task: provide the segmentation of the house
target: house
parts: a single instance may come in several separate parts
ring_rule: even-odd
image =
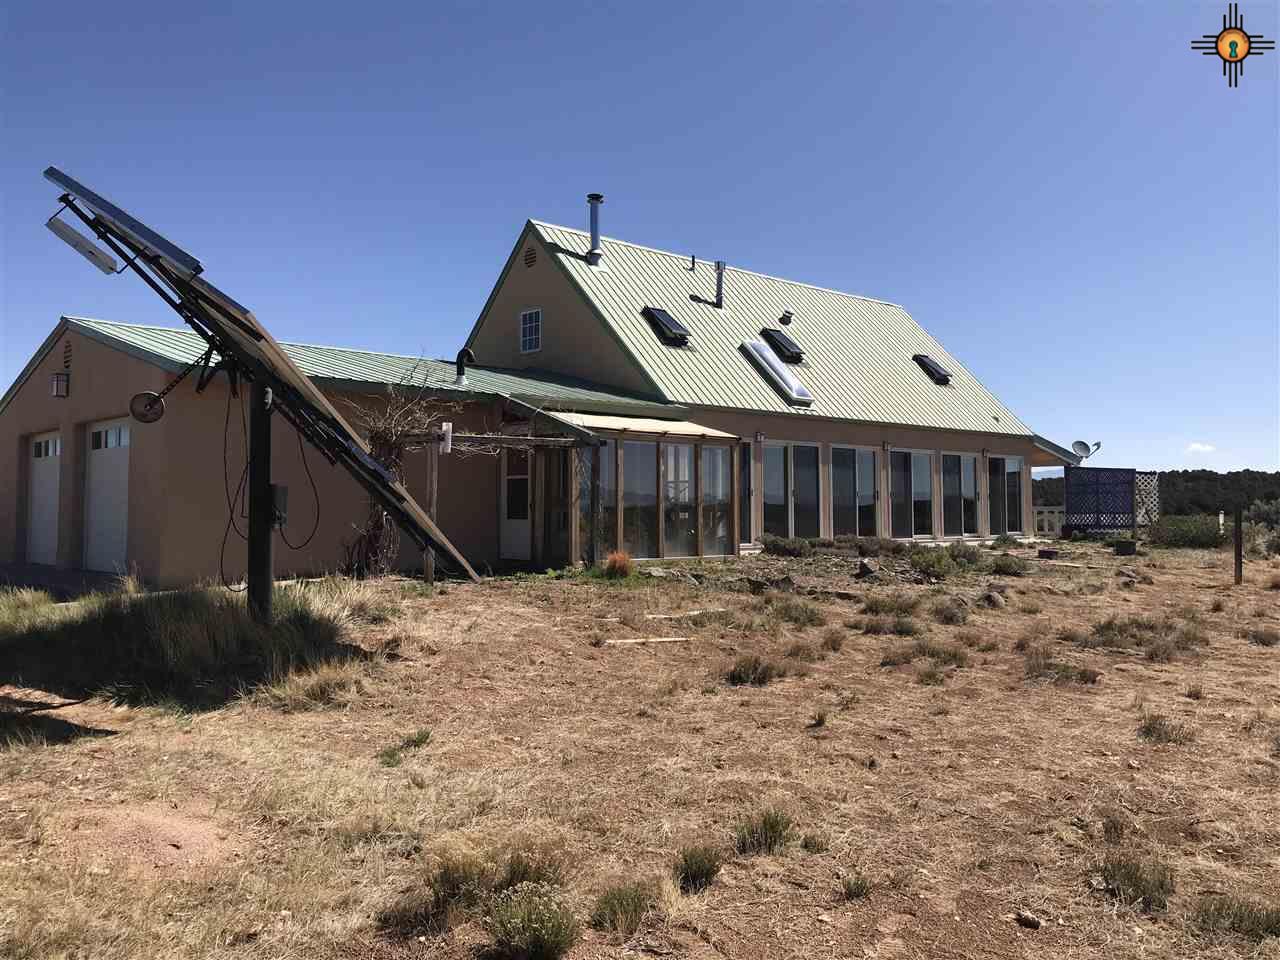
[[[850,534],[936,541],[1032,533],[1030,468],[1077,462],[1072,453],[1036,435],[899,306],[606,238],[597,232],[601,198],[591,194],[591,233],[531,220],[525,224],[465,344],[480,362],[467,364],[300,344],[283,344],[290,357],[338,407],[374,402],[396,383],[447,406],[456,433],[521,433],[563,439],[559,446],[504,450],[496,456],[442,456],[436,517],[444,532],[478,569],[509,564],[558,565],[620,547],[636,557],[729,556],[762,535],[812,537]],[[219,375],[198,396],[193,376],[171,390],[163,419],[147,425],[128,420],[128,401],[137,392],[163,389],[204,351],[194,331],[118,323],[64,316],[0,402],[0,563],[136,573],[160,585],[242,575],[245,559],[240,482],[246,458],[242,400]],[[277,574],[336,570],[367,510],[364,492],[278,421],[273,436],[273,480],[288,487],[288,517],[274,547]],[[416,499],[426,500],[425,453],[416,450],[404,463],[405,482]]]

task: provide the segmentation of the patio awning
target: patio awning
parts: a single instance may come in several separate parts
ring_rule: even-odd
[[[545,416],[561,421],[569,426],[593,431],[597,431],[681,437],[695,439],[733,441],[738,439],[736,435],[687,421],[674,421],[651,418],[564,412],[542,411]]]

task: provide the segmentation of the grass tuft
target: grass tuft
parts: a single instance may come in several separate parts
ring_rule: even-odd
[[[855,871],[842,879],[842,889],[845,899],[851,901],[865,899],[871,893],[873,886],[872,881],[859,871]]]
[[[817,833],[810,832],[803,835],[800,845],[805,852],[813,854],[818,854],[827,852],[829,848],[829,844],[826,838],[822,835]]]
[[[863,611],[868,614],[876,616],[889,616],[908,615],[914,613],[921,601],[921,596],[904,593],[894,593],[890,594],[871,594],[865,597]]]
[[[823,634],[822,641],[822,645],[823,649],[829,652],[838,652],[842,649],[845,639],[844,631],[838,627],[833,626],[826,629]]]
[[[825,617],[816,605],[806,599],[778,594],[765,596],[765,601],[775,616],[784,621],[801,628],[823,625]]]
[[[1269,628],[1256,627],[1245,630],[1245,639],[1252,644],[1265,647],[1274,647],[1280,644],[1280,630]]]
[[[1193,922],[1207,931],[1232,933],[1254,941],[1261,941],[1267,938],[1280,938],[1280,906],[1271,906],[1232,896],[1206,896],[1199,900],[1191,914]]]
[[[765,660],[757,655],[745,655],[740,657],[726,673],[725,677],[728,683],[735,686],[742,685],[764,686],[772,681],[786,676],[787,671],[784,666]]]
[[[522,960],[556,960],[566,954],[579,938],[580,928],[564,894],[554,885],[536,882],[524,882],[495,896],[490,906],[485,924],[494,941],[494,953],[500,957]]]
[[[660,903],[660,892],[656,883],[652,881],[638,881],[619,884],[607,888],[598,896],[589,921],[593,928],[610,933],[624,940],[632,938],[648,914],[656,911]]]
[[[1194,730],[1188,725],[1177,722],[1162,714],[1147,712],[1143,712],[1138,728],[1138,737],[1154,743],[1185,745],[1194,739]]]
[[[1004,576],[1024,576],[1029,570],[1029,565],[1027,561],[1021,558],[1006,554],[1002,554],[993,558],[991,562],[991,570],[994,574]]]
[[[1102,878],[1110,895],[1124,904],[1138,907],[1145,912],[1162,911],[1167,909],[1168,899],[1175,889],[1172,869],[1168,865],[1156,860],[1141,860],[1125,854],[1107,855],[1102,867]]]
[[[1122,842],[1128,827],[1128,820],[1118,808],[1107,808],[1102,811],[1101,818],[1103,837],[1106,843],[1116,846]]]
[[[680,848],[673,866],[673,872],[681,891],[688,894],[701,892],[711,884],[720,871],[724,858],[722,851],[717,847],[709,845],[691,845]]]
[[[792,821],[789,815],[777,808],[770,808],[742,819],[735,825],[735,848],[739,854],[746,856],[775,853],[785,846],[792,827]]]

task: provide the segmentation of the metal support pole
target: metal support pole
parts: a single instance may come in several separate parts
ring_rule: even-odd
[[[248,498],[249,507],[247,584],[249,608],[254,619],[261,623],[270,623],[272,616],[273,563],[272,547],[275,507],[271,484],[271,389],[256,379],[252,385],[250,400]]]
[[[1235,508],[1234,515],[1234,581],[1236,585],[1241,585],[1243,580],[1243,510],[1240,506]]]
[[[434,522],[436,518],[437,506],[439,459],[439,441],[432,441],[427,446],[427,497],[426,510],[427,514]],[[433,547],[429,546],[425,551],[424,564],[424,572],[425,582],[429,585],[435,584],[436,562],[436,555]]]

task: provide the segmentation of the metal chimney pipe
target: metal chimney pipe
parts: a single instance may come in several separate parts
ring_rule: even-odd
[[[466,367],[468,363],[473,364],[476,362],[476,358],[472,350],[464,347],[458,353],[456,357],[456,376],[454,386],[464,386],[467,384]]]
[[[724,280],[724,276],[726,265],[724,261],[718,260],[715,262],[716,284],[715,306],[718,308],[723,308]]]
[[[590,209],[590,223],[591,239],[590,248],[587,254],[587,260],[590,265],[598,265],[602,259],[603,253],[600,242],[599,215],[599,208],[605,199],[602,193],[591,193],[586,196]]]

